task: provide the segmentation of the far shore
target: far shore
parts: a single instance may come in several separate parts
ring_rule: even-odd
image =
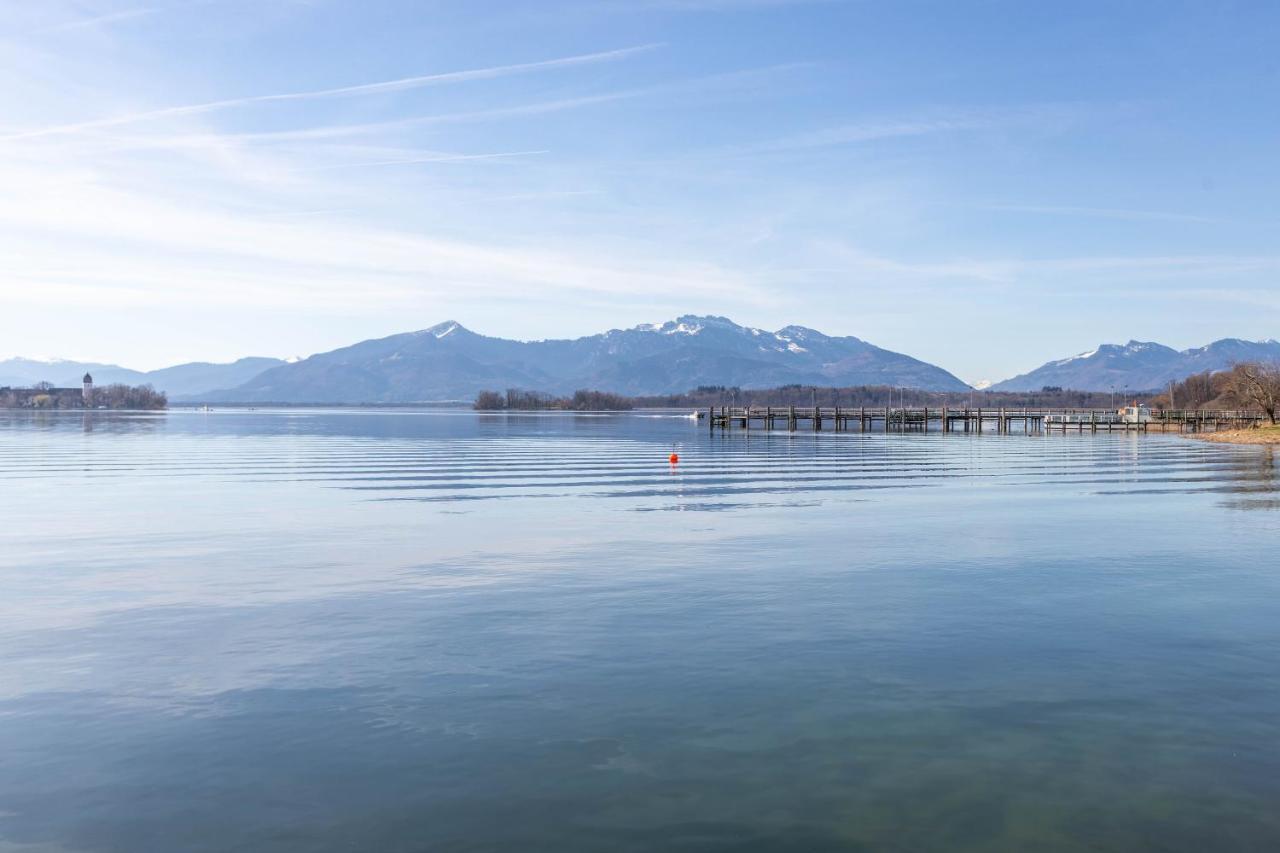
[[[1280,426],[1272,426],[1245,429],[1227,430],[1216,432],[1189,434],[1189,438],[1212,442],[1257,445],[1275,445],[1280,444]]]

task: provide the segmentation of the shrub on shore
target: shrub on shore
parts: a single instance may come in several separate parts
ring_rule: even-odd
[[[611,393],[591,390],[578,390],[570,397],[559,397],[541,392],[508,389],[505,393],[494,391],[481,391],[472,405],[474,409],[480,411],[531,411],[554,410],[583,411],[625,411],[634,407],[630,398]]]

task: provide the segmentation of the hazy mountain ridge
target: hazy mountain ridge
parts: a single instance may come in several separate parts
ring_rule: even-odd
[[[585,388],[635,395],[681,393],[705,384],[759,389],[791,384],[826,386],[885,385],[939,391],[963,391],[970,387],[941,368],[850,336],[834,337],[799,325],[773,331],[740,326],[723,317],[686,315],[664,323],[647,324],[574,339],[518,341],[480,335],[451,320],[426,329],[360,342],[298,361],[249,357],[226,364],[196,362],[150,371],[136,371],[113,364],[17,358],[0,361],[0,386],[27,386],[43,380],[75,388],[86,371],[100,384],[151,384],[175,401],[387,403],[471,399],[480,390],[514,387],[563,394]],[[1280,361],[1280,342],[1224,339],[1202,347],[1179,351],[1158,343],[1132,340],[1125,344],[1103,344],[1094,350],[1047,363],[1033,371],[988,386],[994,391],[1035,391],[1048,385],[1084,391],[1156,390],[1198,372],[1225,370],[1238,361]]]
[[[121,383],[130,384],[144,384],[145,373],[110,364],[55,359],[45,360],[17,357],[0,361],[0,387],[23,387],[46,381],[60,387],[79,387],[83,376],[87,372],[93,375],[96,383],[105,384]]]
[[[1201,347],[1179,351],[1158,343],[1132,340],[1125,344],[1105,344],[1092,351],[1047,363],[1034,370],[992,385],[992,391],[1029,391],[1051,386],[1088,391],[1120,390],[1126,388],[1132,391],[1161,389],[1171,381],[1180,381],[1188,376],[1206,371],[1216,372],[1229,369],[1234,363],[1245,361],[1280,361],[1280,342],[1270,340],[1257,342],[1226,338]]]
[[[267,369],[285,363],[280,359],[261,357],[245,357],[229,363],[193,362],[150,371],[138,371],[111,364],[62,360],[43,360],[16,358],[0,361],[0,386],[24,387],[46,380],[60,387],[79,387],[84,374],[90,373],[96,385],[121,384],[136,385],[148,384],[172,397],[196,395],[216,389],[244,383]]]
[[[479,335],[451,321],[422,330],[366,341],[268,370],[241,386],[206,395],[210,401],[261,402],[403,402],[471,399],[479,390],[515,387],[561,393],[586,388],[629,394],[672,394],[708,384],[761,388],[793,383],[823,385],[897,385],[934,390],[965,390],[968,386],[947,371],[905,355],[885,350],[854,337],[832,337],[804,327],[789,326],[774,332],[740,326],[723,317],[686,315],[665,323],[643,325],[575,339],[522,342]]]

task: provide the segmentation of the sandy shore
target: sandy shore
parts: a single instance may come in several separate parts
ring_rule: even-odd
[[[1192,434],[1187,437],[1199,440],[1224,443],[1263,445],[1275,445],[1280,444],[1280,426],[1269,426],[1260,428],[1232,430]]]

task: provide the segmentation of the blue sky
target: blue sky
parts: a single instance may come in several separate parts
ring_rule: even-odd
[[[1054,358],[1137,337],[1185,348],[1225,337],[1280,337],[1280,4],[1268,2],[913,2],[909,0],[542,0],[538,2],[326,0],[0,0],[0,355],[61,356],[151,368],[186,360],[303,355],[452,318],[481,333],[524,338],[571,336],[705,312],[772,329],[793,323],[857,337],[943,365],[968,381],[1004,378]]]

